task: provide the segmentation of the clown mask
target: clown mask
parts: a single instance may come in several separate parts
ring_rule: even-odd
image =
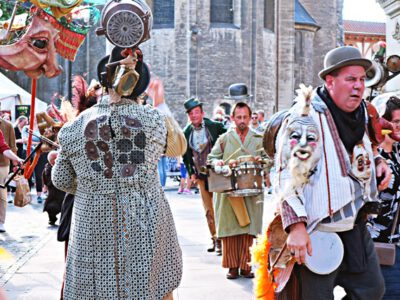
[[[351,158],[352,173],[360,180],[365,181],[365,180],[369,180],[371,176],[371,163],[369,155],[365,148],[363,144],[359,144],[354,147],[354,149]]]
[[[290,119],[283,140],[283,163],[289,166],[289,169],[292,176],[293,186],[300,186],[308,181],[309,176],[311,175],[317,164],[321,156],[320,135],[317,127],[312,118],[308,116],[297,116]]]

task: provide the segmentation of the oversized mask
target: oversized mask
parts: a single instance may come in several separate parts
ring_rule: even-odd
[[[51,78],[59,75],[62,70],[57,63],[55,43],[58,38],[58,30],[56,29],[46,20],[34,15],[32,21],[24,35],[19,40],[13,44],[0,46],[0,67],[6,69],[13,71],[24,71],[27,76],[33,78],[39,78],[43,73],[46,77]]]
[[[297,103],[296,106],[299,110],[292,112],[287,121],[287,125],[281,139],[282,155],[282,166],[288,166],[291,174],[293,184],[292,188],[299,187],[307,182],[309,177],[314,170],[321,156],[321,147],[319,130],[315,122],[309,114],[312,88],[306,88],[303,84],[300,90],[298,90],[299,95],[296,99]]]

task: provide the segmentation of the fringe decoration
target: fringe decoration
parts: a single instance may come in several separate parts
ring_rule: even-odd
[[[274,280],[279,273],[279,268],[274,270],[272,276],[269,272],[269,253],[271,245],[268,239],[269,233],[269,229],[263,235],[259,235],[257,239],[256,245],[251,248],[252,256],[252,265],[255,265],[257,268],[255,272],[255,276],[254,291],[256,299],[267,300],[271,300],[275,299],[275,290],[277,286]]]

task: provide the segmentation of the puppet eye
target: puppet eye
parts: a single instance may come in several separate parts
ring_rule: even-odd
[[[316,136],[314,135],[307,135],[307,140],[308,142],[312,142],[316,141]]]
[[[33,38],[31,42],[33,47],[40,49],[42,49],[42,50],[46,48],[47,48],[48,42],[48,40],[43,38]]]
[[[299,140],[301,136],[299,133],[295,132],[294,132],[290,134],[290,139],[294,139]]]

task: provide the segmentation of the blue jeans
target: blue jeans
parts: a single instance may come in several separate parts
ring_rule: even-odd
[[[160,179],[161,186],[165,188],[167,176],[166,174],[167,164],[167,159],[165,156],[161,156],[158,162],[158,171]]]

